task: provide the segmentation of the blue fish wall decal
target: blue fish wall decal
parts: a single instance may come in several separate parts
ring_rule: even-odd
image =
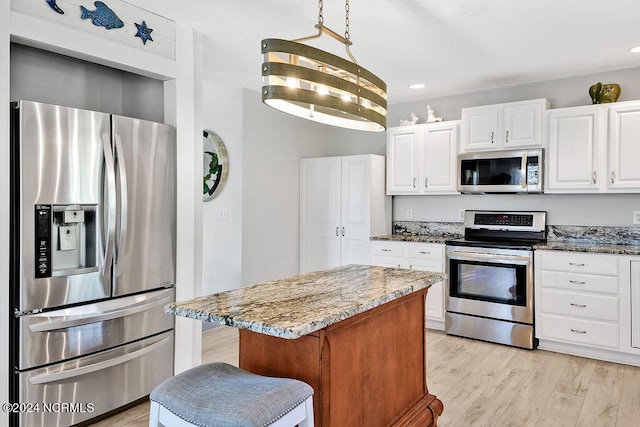
[[[46,0],[46,1],[51,8],[52,9],[56,12],[60,14],[64,14],[64,12],[56,3],[57,0]]]
[[[100,1],[96,1],[94,4],[96,8],[94,11],[90,11],[83,6],[79,6],[82,12],[81,19],[86,19],[90,18],[94,26],[101,26],[108,30],[124,27],[123,21],[104,3]]]

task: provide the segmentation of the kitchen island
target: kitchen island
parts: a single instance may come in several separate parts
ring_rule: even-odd
[[[314,414],[316,426],[434,426],[443,409],[442,402],[428,392],[426,379],[425,328],[425,297],[430,286],[443,280],[444,274],[373,266],[351,265],[329,270],[311,273],[202,297],[169,305],[165,311],[181,316],[240,328],[240,368],[263,375],[295,378],[304,381],[314,388]]]

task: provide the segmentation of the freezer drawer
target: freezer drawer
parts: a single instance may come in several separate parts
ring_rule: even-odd
[[[30,426],[65,427],[100,415],[143,397],[147,395],[160,383],[173,375],[173,331],[159,335],[104,352],[63,363],[19,374],[20,392],[20,403],[39,404],[38,411],[20,413],[20,426],[25,427]],[[72,402],[73,406],[64,406]]]
[[[175,300],[175,288],[170,288],[152,292],[108,300],[103,302],[84,305],[38,314],[19,317],[19,352],[17,362],[18,370],[22,370],[58,362],[108,349],[152,335],[172,329],[174,324],[174,316],[164,313],[164,307]]]

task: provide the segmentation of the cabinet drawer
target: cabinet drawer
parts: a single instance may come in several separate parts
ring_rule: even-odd
[[[371,265],[376,266],[388,267],[401,268],[407,268],[404,260],[402,257],[380,256],[372,256],[370,260]]]
[[[543,289],[541,294],[540,308],[546,313],[587,318],[590,320],[599,320],[617,322],[619,318],[618,297],[584,294],[572,292],[567,292]]]
[[[544,270],[540,272],[540,280],[535,284],[538,286],[576,291],[597,292],[618,295],[618,277],[612,276],[587,275],[583,274]]]
[[[408,264],[407,268],[415,270],[423,271],[444,272],[444,266],[442,261],[436,260],[427,260],[412,258],[407,259]]]
[[[398,257],[403,257],[403,242],[376,241],[371,241],[371,256]]]
[[[614,276],[618,276],[618,259],[614,256],[599,255],[582,253],[577,252],[575,253],[557,252],[559,253],[544,253],[541,257],[541,269],[586,274],[596,274]]]
[[[545,314],[540,316],[536,324],[537,331],[536,336],[539,338],[573,342],[588,345],[593,345],[602,347],[619,348],[619,339],[618,324],[607,323]]]
[[[409,258],[424,259],[430,259],[434,260],[443,261],[444,259],[444,245],[435,243],[407,243],[407,252]]]

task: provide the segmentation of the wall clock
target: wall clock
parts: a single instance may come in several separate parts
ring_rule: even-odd
[[[228,157],[226,148],[220,137],[212,131],[204,130],[203,135],[203,199],[205,202],[214,199],[222,190],[227,179],[229,167]]]

